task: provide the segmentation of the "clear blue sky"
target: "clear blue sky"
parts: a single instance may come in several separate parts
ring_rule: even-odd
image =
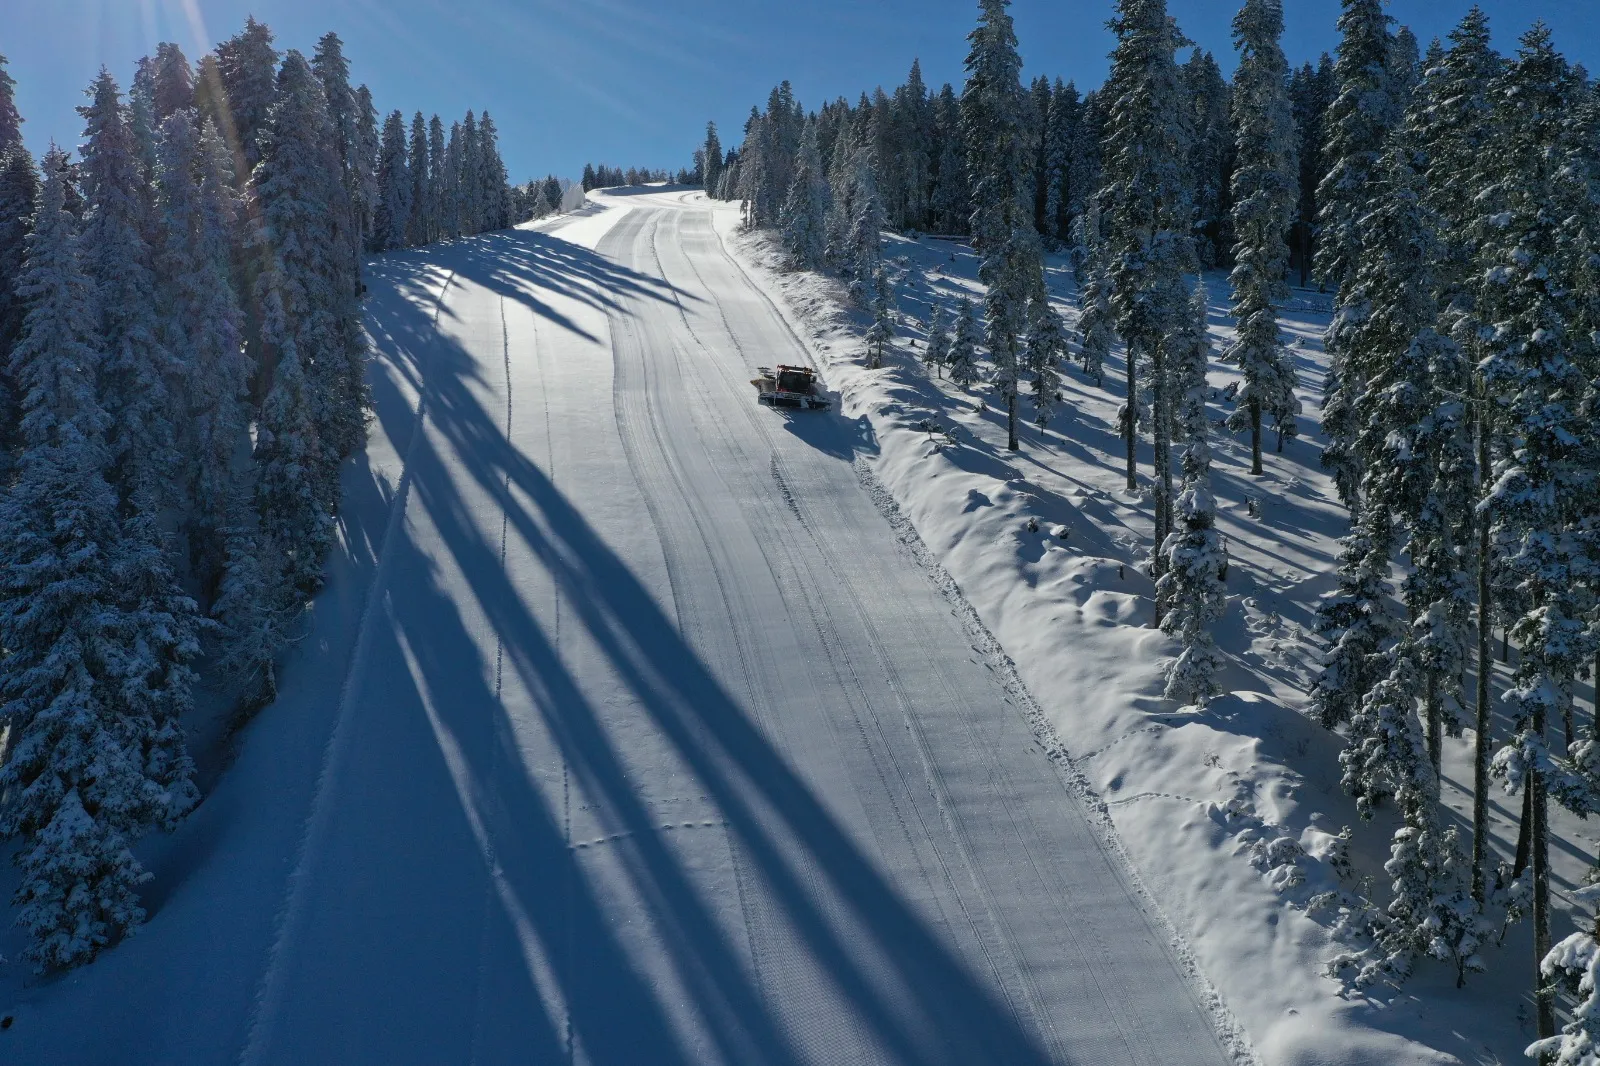
[[[356,79],[370,84],[380,110],[439,112],[446,119],[487,106],[500,126],[504,154],[514,179],[552,172],[575,177],[586,160],[674,169],[686,164],[708,118],[718,121],[726,144],[738,140],[744,116],[778,80],[789,78],[808,108],[834,96],[898,83],[916,56],[930,84],[958,83],[976,0],[228,0],[0,0],[0,52],[9,57],[30,146],[40,151],[50,139],[76,145],[82,125],[73,109],[100,65],[106,64],[126,87],[136,59],[162,40],[176,40],[191,57],[236,31],[250,12],[273,28],[280,47],[311,51],[317,37],[331,28],[343,37]],[[1097,85],[1105,75],[1111,0],[1016,0],[1013,9],[1028,74],[1045,73]],[[1481,0],[1503,52],[1536,16],[1544,17],[1567,56],[1600,71],[1600,5],[1590,0]],[[1296,62],[1334,47],[1338,0],[1287,0],[1286,50]],[[1232,69],[1229,22],[1239,0],[1169,0],[1185,32]],[[1391,12],[1423,41],[1446,32],[1469,6],[1467,0],[1392,0]]]

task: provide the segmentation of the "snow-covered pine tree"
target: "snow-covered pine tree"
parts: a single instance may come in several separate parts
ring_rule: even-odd
[[[1328,729],[1349,723],[1386,668],[1381,655],[1397,628],[1386,606],[1390,592],[1389,572],[1393,549],[1393,523],[1389,516],[1377,508],[1362,512],[1348,535],[1341,541],[1337,590],[1318,605],[1316,631],[1331,642],[1320,673],[1309,694],[1313,717]]]
[[[83,262],[95,283],[100,316],[98,331],[106,357],[99,376],[100,397],[108,417],[109,477],[125,510],[156,513],[171,502],[176,462],[175,396],[183,374],[161,341],[151,251],[145,235],[154,229],[148,213],[149,187],[117,85],[104,68],[90,90],[91,103],[79,109],[86,122],[81,171],[86,210],[82,238]]]
[[[259,136],[276,95],[276,74],[279,56],[273,45],[273,35],[267,26],[252,17],[247,18],[244,30],[218,46],[216,68],[220,84],[219,100],[225,112],[226,123],[221,127],[232,143],[237,145],[243,165],[236,175],[236,183],[242,187],[260,158]]]
[[[429,119],[428,134],[428,161],[429,183],[428,199],[432,226],[432,240],[443,240],[449,236],[447,219],[449,190],[448,171],[449,163],[444,129],[441,117],[435,114]]]
[[[1540,963],[1540,976],[1550,985],[1564,990],[1574,997],[1575,1004],[1569,1021],[1558,1035],[1541,1039],[1528,1046],[1524,1055],[1555,1066],[1593,1066],[1600,1046],[1600,919],[1553,946]],[[1595,882],[1591,881],[1572,894],[1581,907],[1594,908],[1600,901],[1600,885]]]
[[[1352,272],[1361,255],[1360,220],[1370,205],[1379,156],[1390,132],[1402,117],[1391,67],[1393,46],[1388,28],[1392,20],[1385,12],[1382,0],[1341,0],[1343,9],[1337,25],[1341,38],[1333,71],[1337,92],[1324,117],[1325,140],[1323,155],[1328,167],[1318,189],[1320,238],[1319,277],[1336,286]]]
[[[430,178],[426,121],[420,110],[415,112],[410,125],[407,160],[407,174],[411,184],[409,198],[411,207],[406,226],[406,244],[412,247],[421,246],[431,242],[435,229],[431,199],[432,183]]]
[[[1083,248],[1083,267],[1079,279],[1079,307],[1078,328],[1081,359],[1085,375],[1093,378],[1099,387],[1104,384],[1104,362],[1111,350],[1114,338],[1115,313],[1111,301],[1112,287],[1103,239],[1099,233],[1099,208],[1092,204],[1076,221],[1078,247]]]
[[[914,60],[906,82],[896,90],[893,98],[895,174],[897,181],[896,202],[900,216],[894,220],[897,228],[925,228],[929,223],[929,206],[932,189],[933,112],[918,60]]]
[[[1333,61],[1325,52],[1316,66],[1307,62],[1293,74],[1290,85],[1299,167],[1298,198],[1293,233],[1294,266],[1299,275],[1302,287],[1310,283],[1315,247],[1315,235],[1318,213],[1317,188],[1326,171],[1323,160],[1324,118],[1334,96]]]
[[[951,347],[951,336],[943,305],[935,303],[928,326],[927,345],[924,354],[924,361],[927,366],[935,368],[937,373],[942,376],[944,367],[948,361]]]
[[[224,575],[210,614],[218,625],[220,650],[215,667],[221,675],[237,680],[246,709],[254,709],[273,702],[277,697],[276,658],[287,642],[287,629],[296,617],[299,597],[284,579],[288,564],[278,549],[278,539],[264,535],[257,525],[251,500],[237,497],[228,504],[229,523],[224,531],[225,547]]]
[[[713,194],[722,175],[723,157],[721,145],[718,136],[715,122],[708,122],[703,150],[704,154],[702,181],[708,195]]]
[[[1193,191],[1193,226],[1198,260],[1205,268],[1225,265],[1237,237],[1231,232],[1232,185],[1237,137],[1229,122],[1233,95],[1212,53],[1198,48],[1179,69],[1184,90],[1187,131],[1189,184]]]
[[[1216,503],[1211,490],[1207,371],[1209,362],[1208,305],[1204,283],[1196,283],[1187,316],[1171,339],[1169,361],[1176,401],[1175,420],[1183,446],[1180,458],[1183,485],[1175,502],[1176,527],[1161,546],[1168,562],[1156,590],[1167,606],[1161,622],[1163,631],[1181,640],[1183,650],[1168,670],[1165,695],[1187,705],[1204,704],[1219,692],[1215,677],[1223,662],[1210,629],[1226,611],[1226,594],[1223,578],[1227,558],[1215,522]]]
[[[406,247],[407,229],[412,210],[411,197],[411,181],[408,172],[404,121],[399,111],[392,111],[385,120],[379,157],[377,176],[379,199],[376,206],[375,227],[375,247],[379,252]]]
[[[380,200],[378,166],[381,144],[381,137],[377,112],[368,87],[363,83],[355,92],[356,136],[352,165],[353,169],[352,209],[361,229],[363,248],[373,248],[376,210]]]
[[[1494,761],[1509,783],[1530,789],[1535,964],[1550,951],[1547,792],[1551,757],[1546,745],[1547,727],[1571,714],[1573,680],[1588,666],[1594,639],[1583,618],[1581,531],[1594,512],[1585,513],[1595,468],[1594,434],[1582,408],[1588,375],[1597,355],[1568,248],[1589,238],[1583,229],[1593,210],[1583,145],[1572,121],[1588,91],[1581,78],[1553,48],[1548,28],[1540,23],[1521,37],[1520,48],[1494,85],[1499,134],[1492,150],[1493,183],[1484,191],[1483,204],[1496,210],[1483,228],[1478,314],[1495,326],[1480,367],[1510,448],[1496,457],[1484,506],[1504,555],[1500,564],[1523,610],[1509,631],[1521,652],[1507,697],[1516,711],[1516,735]],[[1539,998],[1538,1037],[1555,1035],[1550,1000]]]
[[[132,141],[142,183],[138,190],[144,195],[142,217],[149,220],[154,212],[148,196],[150,183],[156,164],[156,125],[154,96],[154,61],[148,55],[138,61],[126,104],[125,119]]]
[[[1230,275],[1234,298],[1233,312],[1238,323],[1237,340],[1224,357],[1241,367],[1243,381],[1228,429],[1251,431],[1252,475],[1262,476],[1262,424],[1264,411],[1291,411],[1294,407],[1295,368],[1282,343],[1277,321],[1277,305],[1289,295],[1286,279],[1288,249],[1285,238],[1295,207],[1297,170],[1291,109],[1287,89],[1287,65],[1280,43],[1283,27],[1282,0],[1247,0],[1233,21],[1234,42],[1241,56],[1233,91],[1237,165],[1233,173],[1232,208],[1235,265]]]
[[[8,485],[16,450],[20,444],[17,425],[19,396],[9,370],[9,355],[22,329],[23,307],[15,292],[26,257],[26,244],[37,197],[39,181],[32,156],[19,141],[0,151],[0,486]]]
[[[854,179],[854,166],[857,150],[851,130],[846,126],[839,133],[833,148],[827,176],[830,193],[828,208],[825,220],[825,245],[827,261],[842,273],[848,273],[850,258],[849,236],[855,216],[857,190]]]
[[[443,188],[440,204],[440,223],[442,235],[447,239],[463,236],[461,209],[460,181],[464,148],[462,127],[460,122],[453,122],[445,150],[445,171],[442,178]]]
[[[1474,6],[1450,35],[1451,47],[1438,62],[1431,64],[1414,100],[1410,122],[1425,164],[1424,203],[1440,222],[1440,248],[1433,265],[1445,330],[1461,347],[1464,357],[1475,366],[1481,358],[1481,341],[1486,335],[1476,314],[1477,254],[1480,233],[1479,180],[1495,133],[1495,117],[1489,94],[1501,60],[1491,48],[1487,18]],[[1474,899],[1481,904],[1486,899],[1485,870],[1489,856],[1488,799],[1492,717],[1490,685],[1493,558],[1490,524],[1473,506],[1468,512],[1475,570],[1477,623],[1472,878]],[[1480,499],[1489,482],[1490,453],[1495,449],[1495,425],[1480,375],[1474,373],[1472,385],[1477,493]]]
[[[986,342],[995,365],[994,385],[1007,412],[1008,449],[1018,450],[1017,412],[1030,295],[1041,286],[1042,263],[1034,223],[1034,186],[1031,175],[1029,133],[1024,117],[1020,54],[1007,0],[982,0],[978,25],[967,37],[971,45],[965,66],[968,76],[961,103],[961,118],[974,206],[971,222],[974,249],[982,258],[978,275],[985,287]]]
[[[15,81],[5,69],[8,61],[4,55],[0,55],[0,156],[4,155],[11,147],[22,143],[21,127],[23,121],[15,104]]]
[[[260,209],[260,224],[252,238],[266,265],[258,284],[257,300],[263,308],[263,364],[276,380],[284,375],[278,359],[295,363],[292,372],[305,376],[301,389],[315,433],[308,440],[317,446],[314,463],[304,473],[317,496],[321,515],[331,514],[338,502],[337,467],[364,439],[366,404],[363,375],[364,342],[343,226],[351,224],[321,88],[302,55],[290,49],[281,67],[277,95],[261,140],[262,158],[254,178]],[[320,570],[320,550],[301,575],[313,579]],[[295,524],[309,529],[319,524],[309,516],[296,516]]]
[[[814,119],[806,123],[796,164],[794,180],[788,192],[782,215],[781,233],[790,268],[797,270],[814,270],[822,265],[826,249],[826,220],[829,194],[817,142],[817,125]]]
[[[350,86],[348,60],[343,56],[341,39],[331,31],[320,37],[311,61],[312,67],[321,84],[330,124],[334,135],[333,152],[340,165],[340,179],[352,217],[346,228],[351,245],[350,261],[356,272],[356,282],[359,287],[361,256],[366,234],[364,184],[370,172],[371,162],[363,160],[361,138],[362,109],[357,94]]]
[[[1391,65],[1393,48],[1382,0],[1342,0],[1343,10],[1337,25],[1342,35],[1334,70],[1337,92],[1324,117],[1323,157],[1328,168],[1318,187],[1318,278],[1339,288],[1335,320],[1325,344],[1331,362],[1324,382],[1324,428],[1330,439],[1320,462],[1331,473],[1342,500],[1353,513],[1360,504],[1356,492],[1363,470],[1354,451],[1354,437],[1358,430],[1359,373],[1345,370],[1345,356],[1336,333],[1347,313],[1344,281],[1354,272],[1361,255],[1362,219],[1371,204],[1379,156],[1400,115]]]
[[[1486,930],[1467,887],[1466,862],[1460,850],[1458,829],[1441,823],[1431,790],[1408,782],[1400,786],[1396,800],[1405,820],[1393,837],[1390,859],[1383,868],[1391,879],[1391,899],[1373,932],[1373,943],[1363,951],[1336,959],[1335,968],[1357,967],[1353,985],[1360,989],[1384,979],[1397,984],[1412,974],[1416,959],[1430,957],[1454,967],[1459,987],[1465,983],[1466,973],[1484,971],[1486,965],[1478,952]]]
[[[972,302],[964,296],[959,302],[953,339],[950,346],[946,363],[950,379],[958,385],[965,387],[977,380],[977,366],[979,331]]]
[[[485,232],[503,229],[509,224],[506,198],[507,174],[499,149],[497,127],[487,109],[481,116],[478,129],[479,163],[479,232]]]
[[[18,923],[30,934],[27,955],[41,970],[80,965],[143,919],[135,888],[149,877],[129,849],[151,826],[169,825],[193,806],[195,795],[177,721],[191,683],[186,661],[195,651],[192,606],[177,595],[148,533],[124,537],[114,493],[105,479],[104,414],[95,396],[94,377],[103,357],[96,329],[94,284],[80,260],[75,221],[65,206],[66,156],[54,148],[45,158],[44,179],[19,294],[27,309],[21,339],[11,355],[11,369],[24,391],[23,464],[13,488],[0,501],[0,646],[0,711],[13,737],[0,782],[10,801],[0,808],[0,836],[21,839]]]
[[[935,105],[935,125],[939,151],[930,210],[935,228],[941,233],[958,234],[966,232],[971,212],[971,186],[966,164],[967,156],[958,100],[951,86],[946,84],[942,88]]]
[[[197,128],[198,112],[188,108],[175,113],[162,124],[157,175],[160,246],[156,255],[165,310],[162,337],[177,363],[184,368],[177,430],[185,501],[182,531],[187,543],[187,562],[203,590],[212,591],[220,578],[223,561],[222,527],[234,481],[233,456],[248,438],[250,365],[242,346],[243,319],[232,281],[232,236],[236,231],[238,206],[231,186],[232,160],[223,139],[209,119],[203,130]]]
[[[1137,491],[1138,364],[1148,361],[1148,384],[1152,402],[1151,433],[1155,454],[1155,533],[1151,570],[1158,580],[1167,562],[1160,550],[1172,528],[1170,443],[1172,398],[1163,342],[1187,314],[1188,290],[1183,275],[1195,265],[1190,233],[1191,195],[1183,163],[1187,149],[1183,115],[1184,93],[1174,55],[1182,40],[1163,0],[1118,0],[1117,15],[1110,23],[1118,42],[1112,57],[1112,70],[1104,91],[1108,98],[1107,156],[1100,198],[1108,240],[1109,272],[1118,331],[1127,346],[1124,418],[1128,492]]]
[[[171,41],[158,44],[151,68],[151,94],[152,116],[157,127],[177,111],[193,107],[195,102],[194,74],[189,62],[179,46]]]
[[[1073,145],[1078,129],[1081,102],[1075,86],[1070,83],[1063,85],[1058,77],[1054,85],[1046,123],[1045,142],[1045,170],[1047,178],[1043,234],[1055,247],[1069,240],[1075,215],[1074,207],[1081,202],[1081,192],[1077,187],[1073,166]]]
[[[1029,326],[1024,359],[1024,368],[1029,376],[1035,411],[1035,423],[1041,430],[1048,425],[1056,410],[1060,385],[1060,364],[1067,351],[1066,331],[1059,315],[1050,304],[1046,292],[1034,292],[1029,307]]]
[[[882,263],[881,233],[886,221],[876,175],[872,166],[870,149],[863,147],[855,151],[850,178],[851,190],[850,203],[853,213],[845,241],[844,258],[840,266],[850,279],[850,295],[859,306],[869,306],[873,292],[873,281]]]
[[[895,333],[895,290],[881,261],[875,267],[872,279],[871,311],[873,316],[873,322],[865,337],[868,367],[875,369],[882,366],[885,355],[890,351]]]
[[[321,452],[301,364],[278,294],[269,290],[263,301],[266,314],[265,332],[274,349],[275,367],[271,386],[263,404],[255,436],[254,460],[257,473],[257,506],[264,543],[256,549],[262,556],[280,556],[284,571],[269,576],[273,592],[262,600],[267,603],[293,602],[293,594],[308,595],[321,585],[322,558],[333,539],[333,520],[324,503],[324,493],[318,482]]]
[[[1092,90],[1084,94],[1080,105],[1077,127],[1072,144],[1069,168],[1071,175],[1071,192],[1067,206],[1068,213],[1075,219],[1079,218],[1095,204],[1102,179],[1102,141],[1107,123],[1106,98],[1099,90]]]
[[[1409,107],[1412,94],[1420,82],[1423,70],[1419,42],[1409,27],[1400,26],[1392,38],[1389,64],[1394,86],[1395,104],[1402,112]]]
[[[480,175],[482,168],[478,159],[478,117],[469,111],[461,121],[461,154],[456,162],[456,217],[461,225],[461,234],[467,237],[478,232],[479,196],[482,186]]]

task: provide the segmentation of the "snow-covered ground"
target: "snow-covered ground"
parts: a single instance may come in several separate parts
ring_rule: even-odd
[[[735,212],[716,214],[725,242],[785,309],[870,443],[872,469],[1009,656],[1063,745],[1062,760],[1082,779],[1150,892],[1266,1064],[1515,1063],[1532,1037],[1530,936],[1524,924],[1484,954],[1491,970],[1457,991],[1453,972],[1426,962],[1404,987],[1351,992],[1324,974],[1328,960],[1360,943],[1336,935],[1337,910],[1307,914],[1306,903],[1321,892],[1382,895],[1391,821],[1382,816],[1363,826],[1339,785],[1338,738],[1304,717],[1305,693],[1318,668],[1320,649],[1312,630],[1317,599],[1333,587],[1337,540],[1347,529],[1345,513],[1318,463],[1323,439],[1318,422],[1329,296],[1298,289],[1281,319],[1301,369],[1302,436],[1267,458],[1265,478],[1249,477],[1247,440],[1216,431],[1214,480],[1230,553],[1229,610],[1217,636],[1232,665],[1221,681],[1228,694],[1196,714],[1161,698],[1164,669],[1177,644],[1150,627],[1152,585],[1138,568],[1148,557],[1153,527],[1151,500],[1125,492],[1124,450],[1114,422],[1122,397],[1120,352],[1108,362],[1104,389],[1074,370],[1066,375],[1064,409],[1045,432],[1026,426],[1019,454],[1006,452],[1003,411],[983,403],[986,389],[958,389],[919,362],[933,305],[982,296],[970,247],[941,239],[886,237],[885,254],[897,283],[904,330],[884,369],[865,369],[860,338],[866,325],[834,278],[782,272],[772,236],[740,232]],[[1595,827],[1552,811],[1558,938],[1572,928],[1571,892],[1594,861]],[[1470,842],[1472,732],[1446,743],[1445,799]],[[1212,347],[1219,355],[1232,337],[1226,277],[1210,274]],[[1490,811],[1501,858],[1513,851],[1517,802],[1495,793]],[[1074,290],[1065,260],[1051,258],[1047,273],[1060,312],[1075,323]],[[1342,828],[1353,825],[1352,875],[1340,879],[1333,865]],[[1213,361],[1214,423],[1229,412],[1221,392],[1238,374]]]
[[[1149,500],[1122,492],[1116,360],[1103,388],[1069,373],[1064,413],[1008,454],[999,412],[924,371],[912,328],[881,371],[862,367],[859,319],[830,278],[777,272],[770,237],[738,232],[736,209],[685,190],[618,190],[555,222],[380,258],[368,268],[376,417],[369,449],[345,470],[340,552],[282,676],[282,697],[241,730],[198,811],[174,835],[147,841],[149,925],[87,968],[44,980],[0,964],[0,1063],[212,1062],[1021,1063],[1514,1064],[1530,1035],[1528,930],[1517,927],[1464,990],[1428,965],[1403,989],[1348,993],[1321,971],[1345,945],[1330,912],[1306,914],[1310,897],[1381,881],[1390,822],[1355,827],[1352,878],[1336,877],[1337,834],[1357,816],[1338,786],[1337,740],[1300,713],[1319,653],[1310,629],[1345,519],[1316,463],[1325,296],[1299,292],[1284,320],[1301,362],[1306,432],[1252,480],[1239,441],[1219,442],[1216,481],[1231,554],[1227,695],[1196,714],[1159,697],[1170,641],[1149,628]],[[908,322],[977,288],[971,251],[952,241],[886,238]],[[753,365],[810,359],[823,368],[840,411],[788,414],[757,407],[746,380]],[[1592,830],[1556,813],[1555,875],[1562,908],[1594,853]],[[1465,821],[1471,734],[1447,744],[1446,801]],[[1224,280],[1211,278],[1217,348],[1230,336]],[[1510,852],[1516,812],[1495,796],[1497,847]],[[1070,322],[1070,278],[1053,262],[1050,281]],[[3,931],[0,953],[16,958],[18,933]]]
[[[191,820],[147,847],[149,925],[86,969],[40,981],[14,963],[0,968],[0,1060],[34,1063],[565,1062],[590,1063],[1220,1063],[1250,1056],[1229,1014],[1138,876],[1060,749],[1050,722],[1062,694],[1028,682],[995,640],[993,606],[969,601],[938,559],[960,562],[936,523],[925,531],[883,424],[852,410],[790,417],[755,405],[749,367],[808,358],[804,341],[723,243],[732,216],[683,190],[608,194],[580,218],[384,257],[368,273],[377,416],[369,451],[346,470],[341,551],[282,680],[283,696],[238,735],[234,758]],[[975,523],[1014,504],[1001,493],[971,504]]]

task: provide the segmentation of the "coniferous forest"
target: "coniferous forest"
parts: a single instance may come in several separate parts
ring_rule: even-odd
[[[1552,944],[1548,812],[1553,803],[1581,816],[1600,811],[1600,720],[1573,692],[1600,669],[1600,284],[1600,92],[1586,71],[1562,57],[1542,23],[1498,47],[1478,7],[1425,49],[1374,0],[1343,0],[1336,54],[1292,65],[1282,50],[1282,0],[1245,0],[1231,23],[1238,64],[1230,82],[1212,55],[1190,46],[1160,0],[1117,0],[1110,77],[1096,88],[1041,76],[1025,81],[1007,0],[982,0],[961,87],[928,87],[915,63],[903,85],[805,108],[785,81],[748,115],[740,142],[724,151],[714,124],[695,153],[696,175],[715,198],[741,201],[746,226],[776,233],[789,269],[835,271],[878,331],[889,318],[879,229],[965,237],[981,260],[984,305],[930,323],[925,361],[959,382],[975,380],[979,352],[1017,449],[1018,397],[1032,390],[1043,425],[1068,351],[1091,381],[1116,342],[1128,352],[1123,416],[1129,492],[1137,488],[1136,444],[1153,444],[1157,620],[1184,648],[1169,670],[1167,696],[1194,705],[1215,695],[1219,658],[1209,631],[1225,603],[1206,440],[1204,294],[1192,288],[1199,271],[1227,270],[1238,339],[1223,356],[1243,377],[1224,429],[1249,437],[1255,474],[1297,429],[1293,366],[1276,317],[1294,285],[1315,285],[1334,300],[1322,410],[1329,443],[1321,459],[1350,515],[1334,591],[1318,608],[1327,659],[1309,697],[1314,718],[1341,736],[1343,785],[1365,817],[1382,807],[1399,813],[1382,901],[1350,917],[1368,945],[1334,963],[1353,988],[1404,980],[1423,957],[1448,963],[1463,982],[1488,965],[1484,949],[1513,921],[1531,922],[1538,1038],[1529,1054],[1560,1063],[1595,1062],[1597,940],[1588,928]],[[1465,834],[1440,814],[1441,747],[1472,730],[1474,817]],[[1066,253],[1076,279],[1079,324],[1073,352],[1044,296],[1044,254]],[[1490,793],[1505,791],[1522,807],[1515,859],[1498,864],[1487,842]],[[1514,663],[1506,690],[1490,691],[1495,654]],[[1497,709],[1516,723],[1510,733],[1492,734]],[[1571,1020],[1557,1028],[1558,999]]]
[[[23,144],[11,79],[0,58],[0,721],[4,722],[0,834],[20,843],[17,919],[30,933],[29,958],[43,970],[80,965],[142,921],[139,885],[149,877],[129,848],[149,831],[174,826],[198,801],[183,724],[201,665],[229,680],[244,711],[275,698],[275,666],[321,576],[335,533],[341,462],[364,447],[368,414],[362,256],[492,230],[557,209],[566,189],[554,180],[509,186],[489,113],[454,122],[378,113],[366,85],[354,86],[339,37],[329,32],[308,56],[279,48],[269,28],[254,20],[195,64],[171,43],[139,62],[126,91],[107,69],[85,90],[83,141],[75,152],[54,146],[37,160]]]

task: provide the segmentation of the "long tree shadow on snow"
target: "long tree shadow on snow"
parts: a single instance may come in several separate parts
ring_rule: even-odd
[[[729,833],[803,945],[894,1063],[1049,1062],[1009,1007],[981,982],[880,874],[741,706],[721,686],[633,573],[540,467],[506,441],[500,418],[471,394],[479,364],[456,344],[434,335],[427,307],[390,328],[431,338],[426,362],[375,375],[375,402],[383,422],[412,417],[397,380],[421,380],[428,394],[429,421],[487,496],[503,507],[509,530],[546,569],[578,623],[724,816]],[[628,837],[617,846],[639,897],[652,900],[662,942],[725,1061],[785,1066],[802,1061],[755,977],[713,917],[716,909],[662,838],[596,708],[563,663],[545,627],[506,579],[497,544],[491,542],[427,439],[411,461],[415,501],[435,523],[504,647],[507,665],[527,686],[582,790],[605,806]],[[479,653],[437,587],[413,592],[418,602],[396,605],[395,622],[416,654],[421,684],[452,696],[439,710],[448,728],[469,734],[492,728],[492,744],[462,747],[471,783],[514,901],[560,981],[578,1039],[591,1060],[600,1063],[688,1063],[656,992],[634,971],[559,830],[559,818],[523,767],[513,726],[485,683],[463,692],[462,678],[489,677],[488,669],[462,670]],[[518,240],[485,242],[457,262],[457,270],[559,322],[561,317],[526,288],[573,262],[600,291],[583,298],[604,306],[622,289],[661,299],[660,281],[643,279],[584,249]],[[522,1056],[539,1062],[555,1050],[556,1026],[551,1018],[530,1018]],[[410,541],[392,546],[401,567],[427,568],[428,562]]]

